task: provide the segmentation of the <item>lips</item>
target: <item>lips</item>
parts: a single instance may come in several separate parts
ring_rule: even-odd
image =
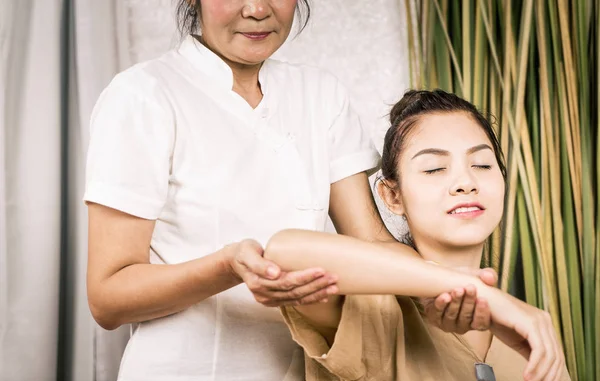
[[[252,40],[262,40],[268,37],[271,33],[272,32],[242,32],[241,34],[248,38]]]
[[[461,204],[455,206],[446,213],[453,215],[472,215],[479,214],[485,210],[485,208],[481,204],[477,203],[467,203]]]

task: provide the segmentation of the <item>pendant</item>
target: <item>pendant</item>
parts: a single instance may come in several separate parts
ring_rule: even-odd
[[[483,363],[475,363],[475,370],[476,380],[479,381],[496,381],[495,375],[492,367],[487,364]]]

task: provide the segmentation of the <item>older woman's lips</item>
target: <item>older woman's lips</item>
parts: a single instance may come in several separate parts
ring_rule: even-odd
[[[249,39],[254,40],[263,40],[268,37],[271,33],[272,32],[251,32],[247,33],[240,33]]]

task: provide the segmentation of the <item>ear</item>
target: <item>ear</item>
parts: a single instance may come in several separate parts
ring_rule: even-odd
[[[394,214],[399,216],[404,215],[405,212],[398,186],[396,182],[389,180],[383,179],[377,183],[377,190],[380,197],[383,201],[389,210]]]

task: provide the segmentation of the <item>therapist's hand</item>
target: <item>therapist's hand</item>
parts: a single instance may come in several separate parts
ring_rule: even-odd
[[[310,304],[325,301],[329,296],[337,293],[337,277],[327,273],[322,269],[316,268],[292,272],[284,272],[276,264],[263,258],[263,248],[258,242],[249,239],[229,245],[229,265],[235,276],[245,283],[254,296],[257,302],[270,307],[276,307],[286,305],[293,305]]]
[[[427,320],[432,324],[447,332],[463,334],[470,330],[486,330],[490,329],[492,323],[490,310],[486,300],[477,297],[477,292],[474,285],[468,285],[442,294],[435,298],[427,298],[421,300]],[[476,270],[468,269],[456,269],[458,270],[479,277],[486,285],[496,287],[498,278],[496,272],[490,268]]]

